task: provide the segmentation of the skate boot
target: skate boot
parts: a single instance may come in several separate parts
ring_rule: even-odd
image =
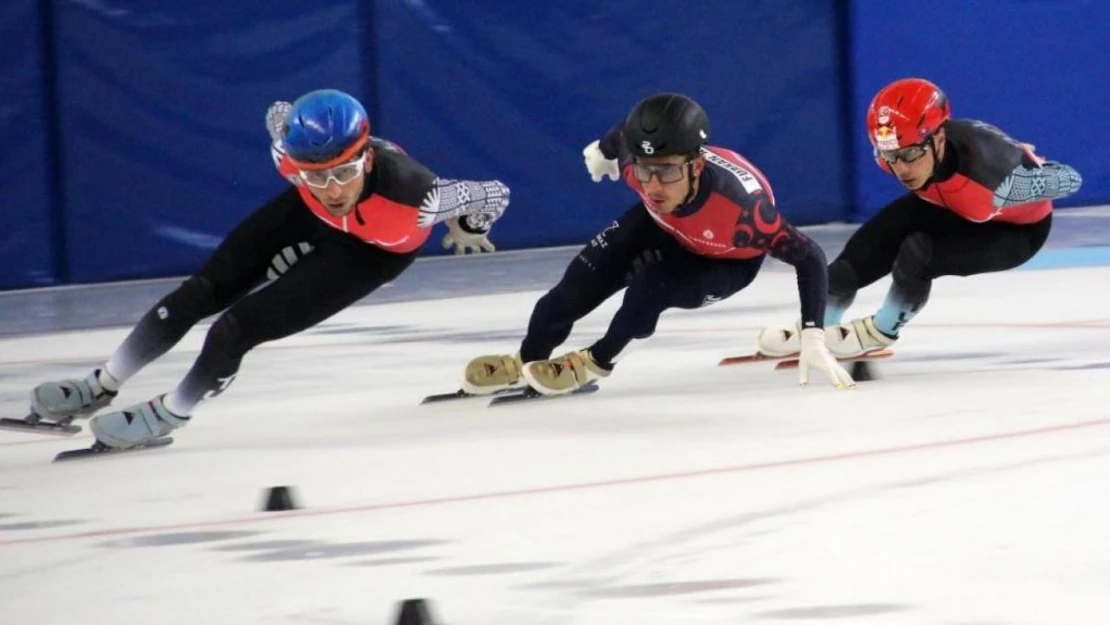
[[[43,383],[35,387],[30,394],[32,412],[40,418],[52,421],[57,421],[73,417],[86,417],[109,405],[116,396],[119,391],[106,389],[101,379],[105,379],[113,386],[117,386],[107,373],[97,369],[83,379],[68,379],[60,381]]]
[[[462,388],[465,392],[476,395],[489,395],[505,389],[521,387],[524,383],[521,377],[522,362],[518,353],[514,355],[487,355],[478,357],[470,361],[466,366]]]
[[[837,358],[852,358],[891,347],[896,342],[898,337],[892,337],[885,334],[876,328],[874,321],[874,316],[860,318],[839,326],[828,328],[826,332],[826,344],[830,352]]]
[[[593,381],[610,376],[611,371],[601,367],[593,358],[589,351],[584,349],[566,354],[554,359],[530,362],[523,366],[522,376],[533,389],[544,395],[558,395],[572,392]]]
[[[152,400],[131,406],[119,411],[104,413],[96,416],[89,422],[89,427],[99,442],[108,447],[116,449],[125,449],[144,445],[164,437],[176,429],[185,426],[191,417],[172,414],[163,404],[164,396],[160,396]]]
[[[757,340],[757,351],[765,356],[778,357],[787,357],[796,355],[800,353],[801,345],[800,335],[802,322],[798,321],[790,325],[777,325],[764,328],[760,333]]]

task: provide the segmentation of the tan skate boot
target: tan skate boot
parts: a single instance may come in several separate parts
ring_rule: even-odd
[[[554,359],[530,362],[524,365],[522,375],[529,385],[538,392],[545,395],[556,395],[568,393],[578,389],[592,381],[608,377],[612,371],[603,368],[595,362],[589,351],[584,349],[566,354]]]
[[[513,355],[486,355],[475,358],[466,365],[462,387],[465,392],[477,395],[486,395],[495,393],[501,390],[523,386],[524,382],[521,377],[522,363],[518,354]]]

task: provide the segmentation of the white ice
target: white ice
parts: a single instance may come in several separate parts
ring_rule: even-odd
[[[1090,625],[1106,622],[1110,602],[1110,416],[1105,408],[1110,360],[1110,267],[1012,272],[936,282],[931,303],[903,335],[896,358],[878,365],[883,378],[838,392],[818,377],[800,389],[796,373],[761,364],[718,368],[719,358],[750,351],[759,326],[790,321],[798,314],[793,274],[769,269],[745,293],[705,309],[667,312],[655,338],[633,348],[597,395],[489,409],[483,400],[420,406],[424,394],[455,390],[463,364],[473,355],[515,350],[538,292],[358,307],[305,334],[261,347],[246,357],[238,379],[224,395],[201,406],[171,448],[54,465],[54,453],[90,444],[87,433],[69,440],[0,431],[0,624],[387,624],[401,598],[430,597],[443,621],[452,625],[635,625],[854,623],[954,625]],[[124,328],[0,340],[0,410],[22,417],[29,388],[45,379],[83,375],[106,357],[127,332]],[[116,405],[141,401],[173,387],[198,351],[206,327],[198,326],[177,348],[131,381]],[[275,485],[293,485],[303,509],[288,514],[258,511],[263,490]],[[585,346],[600,334],[620,297],[580,322],[567,347]],[[863,292],[852,312],[869,313],[882,299],[886,280]]]

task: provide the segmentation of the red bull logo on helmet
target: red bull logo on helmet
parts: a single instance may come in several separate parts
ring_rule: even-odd
[[[893,127],[886,125],[880,125],[875,132],[875,139],[876,147],[880,150],[896,150],[900,147],[896,132]]]

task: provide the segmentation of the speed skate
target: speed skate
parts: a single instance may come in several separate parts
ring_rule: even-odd
[[[594,380],[576,389],[562,395],[545,395],[528,386],[515,387],[504,389],[488,394],[473,394],[460,389],[454,392],[424,396],[420,404],[438,403],[463,399],[487,398],[489,407],[507,404],[538,400],[556,399],[585,394],[590,394],[600,390]]]
[[[68,417],[57,420],[47,420],[33,413],[22,419],[0,418],[0,429],[36,434],[71,437],[83,431],[82,426],[73,423],[75,417]],[[114,448],[96,440],[89,448],[70,450],[56,454],[54,462],[93,457],[98,457],[159,448],[167,446],[173,443],[172,437],[161,437],[132,447],[124,448]]]
[[[46,420],[33,412],[23,419],[0,418],[0,429],[40,434],[63,436],[72,436],[81,432],[82,427],[73,423],[75,417],[70,416],[57,420]]]
[[[57,454],[53,462],[60,462],[86,458],[112,456],[125,453],[155,449],[170,446],[173,442],[173,437],[160,437],[132,447],[122,448],[114,448],[107,445],[98,440],[89,448],[65,451]]]
[[[719,361],[718,366],[726,366],[764,362],[774,362],[776,370],[797,368],[800,358],[795,354],[784,356],[773,356],[757,352],[746,355],[726,357]],[[887,349],[882,349],[851,357],[838,357],[837,360],[844,363],[885,359],[895,356],[893,350]]]

